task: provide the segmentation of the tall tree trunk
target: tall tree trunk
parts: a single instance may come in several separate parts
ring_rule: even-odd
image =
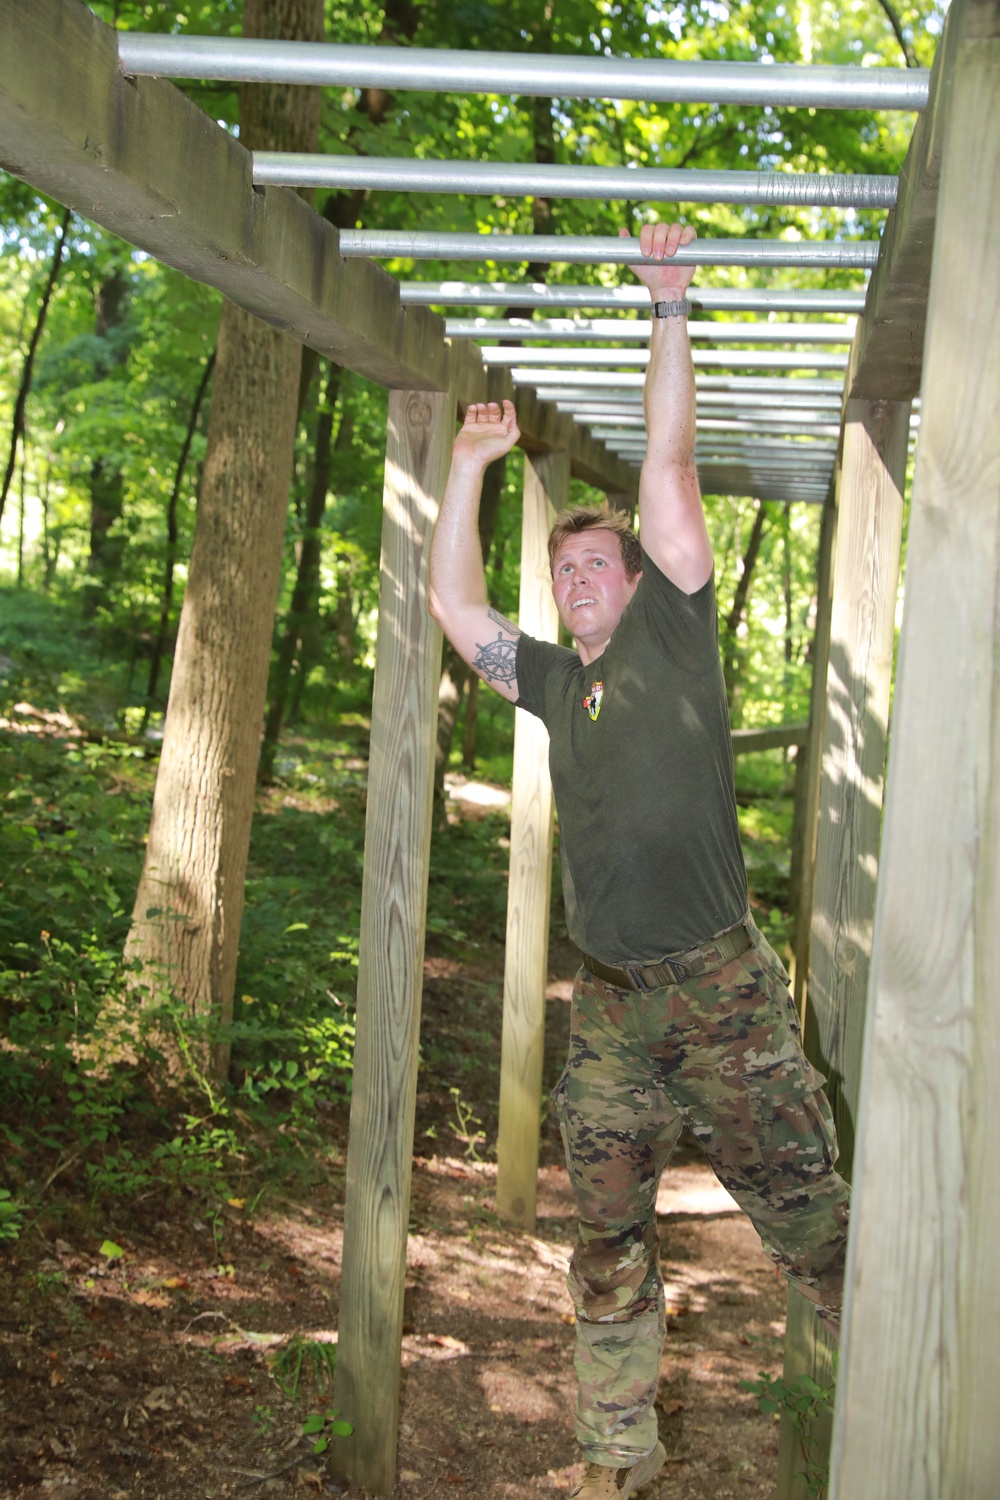
[[[735,725],[739,720],[738,688],[742,664],[738,638],[738,631],[743,618],[766,521],[766,508],[763,501],[758,501],[756,513],[744,557],[741,574],[736,587],[732,608],[724,621],[724,650],[723,661],[729,711]]]
[[[24,550],[26,487],[26,454],[22,449],[22,456],[20,470],[17,559],[16,585],[19,589],[23,587],[24,577]]]
[[[50,529],[51,455],[46,454],[45,478],[41,494],[42,526],[42,590],[46,592],[51,583],[51,577],[54,567],[51,550],[52,539]]]
[[[318,609],[308,610],[301,624],[297,656],[284,716],[285,725],[298,722],[301,716],[303,700],[312,668],[323,659],[325,647],[324,632]],[[359,608],[355,611],[350,581],[339,580],[335,615],[336,661],[343,675],[348,676],[354,667]],[[349,408],[342,411],[333,446],[333,453],[349,452],[354,440],[354,414]]]
[[[9,451],[0,493],[0,521],[2,516],[16,465],[18,446],[25,429],[27,399],[30,392],[34,361],[44,328],[48,310],[65,253],[69,225],[72,218],[72,210],[66,208],[60,227],[60,235],[54,250],[52,262],[30,339],[15,400]]]
[[[324,394],[318,413],[312,480],[308,493],[296,580],[285,621],[280,647],[271,677],[272,690],[261,753],[260,780],[267,785],[272,779],[275,754],[282,729],[294,665],[300,651],[307,619],[316,607],[322,546],[322,524],[329,492],[333,426],[342,367],[331,362]]]
[[[146,854],[125,955],[145,965],[145,981],[165,982],[187,1015],[213,1026],[230,1021],[260,737],[292,465],[302,346],[226,302],[221,315],[207,445],[187,588],[181,614],[165,731]],[[249,149],[315,151],[318,147],[320,99],[318,90],[275,85],[250,85],[240,89],[241,139]],[[243,35],[321,41],[324,30],[324,0],[245,0]],[[228,1072],[229,1044],[216,1039],[211,1047],[198,1043],[198,1058],[217,1078]]]
[[[151,657],[145,704],[140,732],[145,731],[153,707],[162,661],[166,646],[172,609],[178,544],[178,505],[184,475],[191,446],[198,424],[203,403],[215,364],[216,354],[214,349],[203,369],[191,408],[187,428],[178,459],[166,514],[166,555],[164,569],[164,584],[157,632]]]
[[[121,516],[124,502],[124,478],[121,466],[99,454],[92,462],[89,479],[90,499],[90,544],[87,568],[89,586],[84,596],[86,613],[94,614],[107,587],[118,572],[124,550],[124,538],[110,536],[112,529]],[[101,375],[128,359],[125,345],[110,345],[111,336],[122,324],[130,290],[128,279],[120,265],[97,288],[94,295],[96,337],[108,344],[108,352],[96,362]]]

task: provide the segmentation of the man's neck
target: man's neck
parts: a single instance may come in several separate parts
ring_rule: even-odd
[[[583,666],[589,666],[603,654],[610,640],[610,637],[596,648],[592,648],[585,643],[574,640],[574,645]]]

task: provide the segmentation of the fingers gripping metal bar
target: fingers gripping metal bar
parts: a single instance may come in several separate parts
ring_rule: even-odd
[[[483,234],[362,229],[341,231],[339,239],[341,256],[357,257],[446,260],[552,262],[635,265],[644,261],[637,239],[626,240],[610,236]],[[732,239],[708,239],[677,248],[674,259],[677,264],[707,265],[803,266],[829,268],[874,268],[880,247],[877,240],[835,242]]]

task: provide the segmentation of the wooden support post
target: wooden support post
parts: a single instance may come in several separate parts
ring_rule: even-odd
[[[826,1076],[841,1148],[841,1170],[850,1174],[874,908],[903,514],[910,402],[847,401],[846,406],[837,499],[838,522],[832,574],[830,635],[813,896],[805,1034],[807,1054]],[[824,1387],[833,1386],[833,1341],[806,1298],[790,1289],[783,1375],[789,1382],[805,1374]],[[805,1453],[800,1430],[784,1417],[779,1448],[778,1496],[783,1500],[806,1500],[810,1487],[795,1476],[808,1472],[808,1461],[826,1466],[831,1433],[830,1420],[814,1422],[808,1435],[813,1447]]]
[[[446,479],[455,425],[456,395],[393,391],[390,395],[385,473],[379,616],[372,721],[360,939],[356,1043],[349,1142],[335,1403],[355,1429],[353,1436],[337,1440],[334,1460],[339,1473],[378,1496],[390,1496],[395,1484],[401,1344],[434,767],[433,749],[442,640],[426,610],[426,561],[429,539]]]
[[[535,1225],[552,851],[553,798],[547,763],[548,734],[538,718],[518,709],[515,732],[498,1146],[497,1213],[510,1221],[529,1230]],[[543,640],[556,641],[560,623],[551,590],[547,540],[554,512],[566,505],[569,487],[569,455],[564,452],[547,455],[525,455],[519,623],[523,630]]]
[[[740,729],[731,731],[731,739],[733,754],[756,753],[778,748],[803,747],[808,743],[809,723],[797,723],[788,725],[773,726],[762,729]]]
[[[806,1008],[806,1050],[824,1073],[837,1124],[843,1169],[851,1170],[880,833],[901,546],[910,403],[853,400],[846,402],[832,593],[832,608]]]
[[[826,700],[827,667],[829,658],[832,590],[832,562],[837,520],[835,479],[834,491],[822,514],[817,563],[816,614],[812,646],[812,674],[808,736],[802,766],[796,770],[792,841],[792,887],[796,903],[793,979],[795,1004],[801,1016],[803,1010],[808,968],[820,779]]]
[[[996,1081],[1000,1074],[1000,635],[1000,342],[1000,257],[997,252],[996,204],[1000,196],[1000,7],[997,0],[954,0],[949,16],[954,66],[947,83],[941,177],[928,314],[921,429],[909,525],[905,610],[897,675],[859,1115],[847,1303],[834,1432],[830,1500],[994,1500],[1000,1473],[1000,1280],[996,1271],[1000,1228],[1000,1161],[995,1116]]]

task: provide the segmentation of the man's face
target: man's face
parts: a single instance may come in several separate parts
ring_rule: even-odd
[[[622,559],[619,540],[616,533],[596,528],[570,535],[564,539],[555,557],[553,571],[553,594],[561,620],[574,638],[582,660],[586,665],[603,651],[635,591],[639,576],[628,578]]]

